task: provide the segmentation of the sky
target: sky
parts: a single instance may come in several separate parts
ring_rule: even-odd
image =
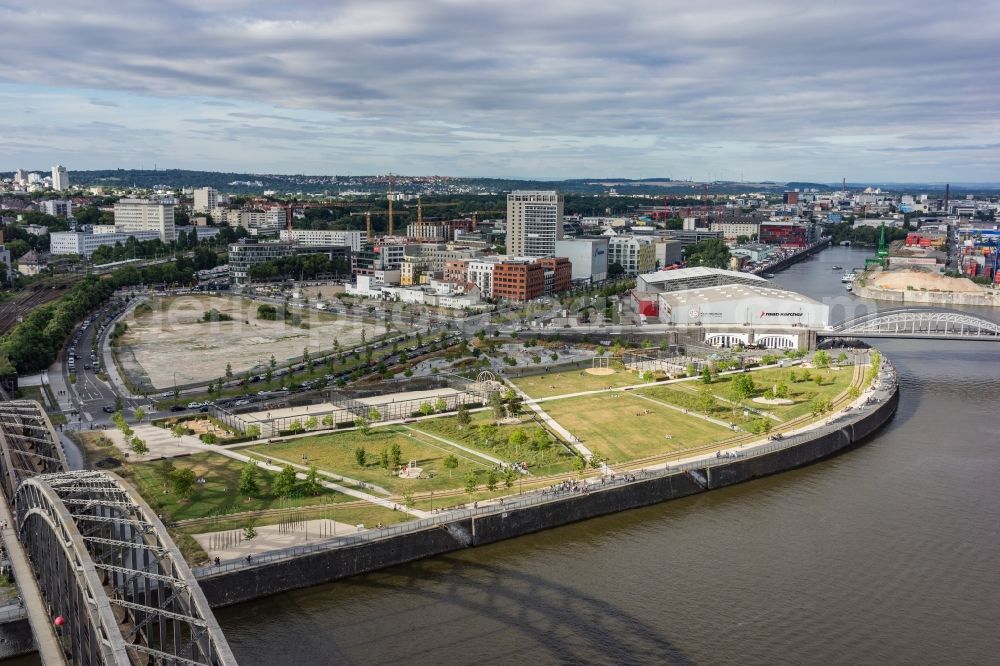
[[[1000,182],[1000,1],[958,0],[943,4],[926,0],[759,0],[618,0],[604,3],[575,0],[282,0],[116,0],[0,0],[0,170],[47,169],[58,162],[72,169],[175,168],[261,173],[445,175],[550,179],[605,177],[741,180]]]

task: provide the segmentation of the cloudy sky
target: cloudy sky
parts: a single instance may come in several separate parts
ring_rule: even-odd
[[[1000,2],[988,0],[836,0],[703,0],[619,0],[603,3],[578,0],[260,0],[0,0],[0,170],[45,168],[58,162],[77,169],[158,167],[281,173],[347,174],[400,173],[558,178],[603,176],[720,179],[1000,181]]]

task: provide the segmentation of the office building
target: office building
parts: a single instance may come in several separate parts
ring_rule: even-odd
[[[253,266],[273,261],[280,258],[298,255],[319,254],[325,254],[330,260],[341,259],[348,263],[352,255],[349,247],[343,246],[298,245],[273,241],[271,242],[241,242],[230,244],[228,248],[228,261],[232,280],[237,283],[246,283],[249,279],[249,269]]]
[[[119,230],[127,233],[136,232],[156,231],[159,235],[160,240],[165,243],[174,241],[176,237],[174,222],[174,210],[175,200],[169,197],[160,199],[149,199],[127,198],[119,200],[114,207],[114,215],[115,225]]]
[[[571,275],[573,282],[599,282],[607,279],[609,248],[609,238],[579,238],[558,240],[555,245],[555,255],[567,258],[572,266]]]
[[[210,187],[198,188],[193,191],[193,211],[197,213],[210,213],[219,206],[219,195],[218,191]]]
[[[292,229],[291,234],[292,243],[308,246],[341,246],[348,247],[354,252],[360,251],[367,238],[365,231],[348,231],[301,229]],[[279,233],[279,241],[289,242],[289,233],[287,229],[281,229]]]
[[[555,241],[563,239],[563,226],[564,196],[554,191],[514,191],[507,196],[506,254],[522,257],[541,257],[555,255]]]
[[[88,259],[100,246],[113,246],[120,241],[123,245],[130,237],[134,237],[139,242],[160,239],[160,234],[156,231],[135,231],[133,232],[90,233],[82,232],[54,232],[50,234],[50,252],[54,255],[78,255]]]
[[[52,167],[52,181],[51,185],[53,190],[60,191],[64,191],[68,189],[69,185],[69,181],[67,169],[63,166],[57,165]]]

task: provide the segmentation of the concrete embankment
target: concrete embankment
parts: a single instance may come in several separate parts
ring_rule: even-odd
[[[911,304],[950,307],[960,305],[969,306],[1000,307],[1000,290],[996,290],[985,293],[965,292],[941,292],[917,290],[892,290],[866,286],[857,281],[853,284],[853,293],[857,296],[874,300],[903,304]]]
[[[565,492],[510,500],[505,506],[494,505],[399,526],[397,533],[382,538],[360,537],[357,543],[307,549],[270,559],[264,556],[249,565],[237,563],[219,568],[207,567],[195,572],[211,605],[224,606],[298,588],[307,587],[469,547],[488,544],[598,516],[659,503],[807,465],[859,444],[891,420],[899,399],[894,374],[887,370],[878,380],[884,385],[872,398],[876,402],[841,413],[809,431],[752,449],[735,452],[732,458],[707,458],[618,478],[606,486],[598,485],[588,492]]]

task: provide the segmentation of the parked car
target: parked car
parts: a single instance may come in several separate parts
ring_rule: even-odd
[[[171,406],[170,411],[175,412],[183,411],[186,409],[185,406],[178,404]]]
[[[112,414],[116,411],[114,406],[112,405],[104,405],[102,409],[104,413]]]

